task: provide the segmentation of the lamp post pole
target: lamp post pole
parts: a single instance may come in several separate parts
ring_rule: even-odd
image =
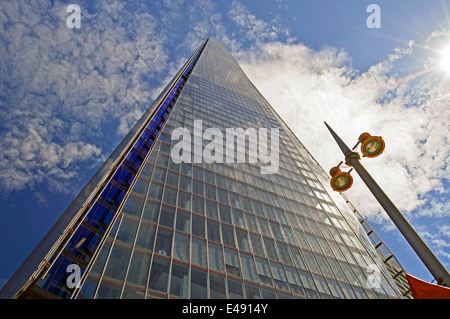
[[[325,124],[339,146],[345,157],[346,164],[353,167],[375,197],[402,234],[425,265],[436,280],[439,285],[446,286],[450,286],[450,275],[446,269],[437,258],[410,224],[392,202],[360,162],[360,158],[359,154],[352,151],[348,147],[332,129],[331,129],[326,122]]]

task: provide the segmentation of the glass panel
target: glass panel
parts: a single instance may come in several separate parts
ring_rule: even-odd
[[[259,288],[260,287],[247,283],[245,283],[246,298],[249,299],[261,299]]]
[[[252,281],[256,281],[259,279],[258,278],[253,258],[251,255],[249,255],[241,253],[240,255],[244,279]]]
[[[159,227],[155,246],[155,252],[161,255],[168,256],[170,256],[172,247],[172,241],[173,231],[167,230]]]
[[[137,228],[138,226],[138,222],[136,219],[128,217],[125,214],[121,222],[119,230],[117,234],[116,240],[124,242],[129,244],[133,244],[136,233]]]
[[[255,216],[251,215],[252,214],[245,213],[245,216],[247,224],[249,227],[249,231],[252,231],[257,233],[259,231],[256,223],[256,219]]]
[[[137,289],[139,288],[125,286],[122,296],[122,299],[144,299],[145,291],[146,290]]]
[[[236,228],[236,233],[239,249],[245,251],[250,252],[250,247],[248,237],[248,235],[246,231],[239,229]]]
[[[276,299],[277,297],[275,291],[271,290],[272,289],[263,288],[262,291],[263,291],[263,295],[264,299]]]
[[[222,229],[223,243],[228,246],[235,247],[234,231],[234,227],[223,224],[222,225]]]
[[[210,243],[208,244],[209,260],[209,268],[215,271],[222,272],[224,272],[224,262],[223,258],[222,247],[218,245]]]
[[[98,290],[96,298],[99,299],[119,299],[120,297],[121,290],[122,286],[114,283],[103,281],[102,281]]]
[[[192,267],[191,274],[191,299],[206,299],[207,297],[207,272],[193,268]]]
[[[165,187],[164,193],[164,197],[163,201],[168,204],[174,206],[176,205],[177,195],[177,189],[170,187]]]
[[[182,191],[179,191],[178,207],[182,208],[182,209],[190,211],[191,209],[191,195]]]
[[[194,238],[192,238],[192,258],[191,263],[206,268],[207,265],[206,242],[202,240]]]
[[[225,278],[222,276],[210,273],[210,298],[215,299],[225,299],[226,297],[225,282]]]
[[[267,252],[270,259],[278,260],[278,258],[275,246],[274,245],[274,241],[271,239],[264,237],[263,238],[264,244]]]
[[[205,214],[204,205],[204,199],[205,198],[194,195],[192,197],[192,211],[201,215],[203,215]]]
[[[219,222],[213,221],[208,219],[207,221],[208,231],[208,238],[210,241],[214,241],[220,243],[221,241],[220,237],[220,233]]]
[[[224,249],[225,257],[225,262],[226,270],[228,274],[240,277],[240,271],[239,260],[237,252],[233,250],[226,248]]]
[[[245,225],[243,216],[243,212],[239,210],[233,209],[232,212],[233,217],[233,221],[234,225],[239,226],[237,227],[245,228]]]
[[[173,257],[181,260],[185,262],[189,263],[189,248],[190,240],[189,236],[178,233],[175,233],[175,242],[174,246]]]
[[[133,254],[129,268],[128,274],[126,282],[136,286],[145,287],[147,283],[147,280],[149,272],[150,263],[151,255],[135,250]]]
[[[98,283],[98,279],[93,278],[89,276],[88,276],[81,288],[80,291],[77,296],[77,299],[92,299],[96,290]]]
[[[124,280],[127,267],[131,252],[131,248],[122,246],[115,244],[111,252],[105,271],[104,276],[120,281]]]
[[[160,203],[152,200],[147,200],[146,203],[143,214],[142,218],[146,220],[151,221],[155,223],[157,223],[159,215]]]
[[[208,217],[215,219],[219,219],[218,216],[218,212],[217,203],[215,202],[209,201],[211,200],[206,199],[206,213]]]
[[[230,207],[223,205],[220,204],[219,207],[220,213],[220,217],[221,221],[231,224],[232,222],[231,220]]]
[[[174,262],[172,266],[171,281],[170,294],[183,298],[188,298],[189,284],[189,270],[188,266],[180,264]]]
[[[144,202],[144,198],[133,194],[130,194],[130,195],[126,201],[122,210],[122,212],[126,213],[129,215],[135,216],[139,217],[141,215],[142,209]]]
[[[141,224],[136,242],[136,246],[147,249],[151,251],[153,250],[154,241],[156,233],[156,227],[157,226],[143,222]]]
[[[155,256],[153,260],[148,287],[150,289],[151,289],[166,293],[167,292],[167,288],[169,272],[169,266],[170,262],[167,260],[160,257]]]
[[[276,263],[270,262],[270,264],[272,272],[276,287],[280,289],[287,290],[289,290],[288,289],[286,281],[287,281],[283,268],[281,265]]]
[[[194,215],[192,215],[192,234],[199,237],[205,238],[205,218],[200,216]]]
[[[261,238],[259,235],[251,234],[250,233],[250,237],[253,249],[253,252],[258,255],[263,256],[265,255],[264,252],[261,240]]]
[[[191,215],[189,213],[179,210],[178,209],[177,216],[177,223],[176,228],[179,232],[180,231],[187,233],[190,233],[190,219]]]
[[[168,206],[166,205],[162,205],[159,223],[164,226],[166,226],[173,229],[175,212],[175,207]]]
[[[242,282],[235,280],[231,278],[228,278],[228,284],[229,298],[232,299],[242,299],[244,298],[242,286]]]

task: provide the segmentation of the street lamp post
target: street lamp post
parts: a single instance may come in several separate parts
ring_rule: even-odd
[[[425,265],[436,280],[439,285],[446,286],[450,286],[450,275],[446,269],[437,258],[430,249],[388,197],[360,162],[360,157],[358,153],[352,151],[329,126],[326,122],[325,124],[337,143],[343,153],[344,153],[346,164],[353,167],[383,208],[402,234]]]

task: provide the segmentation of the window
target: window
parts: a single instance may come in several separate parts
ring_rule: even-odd
[[[271,259],[278,260],[278,256],[276,250],[273,240],[265,237],[263,237],[264,244],[269,258]]]
[[[215,271],[220,272],[224,272],[224,261],[223,257],[222,248],[221,246],[214,244],[210,243],[208,244],[209,262],[209,268]]]
[[[205,238],[205,218],[200,216],[194,215],[192,215],[192,234],[199,237]]]
[[[173,228],[174,224],[175,208],[175,207],[168,206],[163,204],[161,210],[160,218],[159,223],[170,228]]]
[[[270,264],[272,272],[276,287],[283,290],[288,290],[287,284],[287,280],[282,266],[280,264],[276,263],[270,262]]]
[[[205,185],[205,193],[206,197],[210,199],[215,201],[216,199],[216,187],[212,185],[206,184]]]
[[[241,253],[240,255],[244,279],[252,281],[256,281],[259,279],[258,278],[253,258],[251,255],[249,255]]]
[[[245,251],[250,252],[250,248],[247,231],[246,231],[239,229],[236,228],[236,233],[239,249]]]
[[[139,247],[150,250],[151,251],[153,250],[153,246],[156,233],[156,227],[157,226],[143,222],[141,224],[136,242],[136,246]]]
[[[269,265],[267,260],[256,257],[255,260],[257,272],[260,282],[263,284],[272,286],[273,285],[272,281],[272,277]]]
[[[188,275],[189,277],[189,270],[188,266],[187,266],[174,262],[172,266],[171,281],[170,294],[183,298],[188,298],[189,280]]]
[[[194,195],[192,197],[192,211],[197,213],[201,215],[204,215],[204,199],[205,198]]]
[[[192,238],[192,249],[191,254],[192,252],[191,260],[192,264],[194,264],[203,267],[207,268],[207,259],[206,246],[206,242],[202,240],[196,238]]]
[[[126,214],[139,217],[141,215],[142,209],[144,202],[144,198],[131,194],[126,201],[122,210]]]
[[[170,187],[166,186],[164,192],[164,197],[163,201],[168,204],[171,205],[175,206],[176,205],[177,195],[177,189]]]
[[[219,207],[220,215],[220,219],[224,222],[231,224],[232,222],[231,223],[230,207],[220,204]]]
[[[208,219],[207,221],[208,231],[208,239],[211,241],[219,242],[220,244],[220,233],[219,222],[213,221]]]
[[[149,185],[149,181],[147,178],[143,178],[141,177],[137,179],[135,184],[133,188],[133,191],[140,194],[146,195],[148,186]]]
[[[211,218],[219,220],[218,215],[217,203],[206,199],[206,215]]]
[[[204,194],[204,183],[200,181],[196,180],[193,180],[193,192],[198,195],[201,196],[205,195]]]
[[[150,262],[151,257],[149,254],[142,252],[138,250],[134,250],[130,265],[126,282],[133,285],[141,287],[145,287],[146,285],[149,272]]]
[[[257,219],[259,224],[260,229],[262,234],[266,234],[268,236],[272,235],[271,234],[268,224],[267,220],[258,217]]]
[[[192,267],[191,274],[191,294],[190,298],[193,299],[206,299],[207,297],[207,272],[193,268]]]
[[[256,222],[255,216],[251,215],[252,214],[245,213],[245,218],[250,231],[257,232],[258,232],[258,228]]]
[[[279,251],[282,262],[287,263],[285,264],[293,265],[292,260],[289,253],[287,245],[283,243],[277,241],[278,251]]]
[[[167,230],[163,228],[158,228],[157,238],[156,240],[155,249],[155,253],[157,253],[161,255],[169,256],[171,255],[172,243],[172,239],[173,231]]]
[[[190,219],[191,215],[189,213],[179,210],[178,210],[177,214],[177,218],[176,229],[179,231],[181,231],[189,234],[190,232]]]
[[[163,184],[153,181],[152,182],[150,186],[148,196],[156,200],[161,200],[162,196]]]
[[[153,174],[153,180],[160,181],[160,182],[164,182],[166,173],[165,169],[158,166],[155,166]]]
[[[262,256],[264,256],[264,252],[261,240],[261,238],[259,235],[253,234],[250,233],[250,238],[252,243],[253,251],[256,254]]]
[[[104,281],[102,281],[98,290],[96,298],[101,299],[118,299],[120,296],[122,286],[112,283]]]
[[[192,179],[189,177],[185,176],[181,176],[180,179],[180,188],[186,191],[187,192],[191,192],[191,183]]]
[[[225,299],[226,297],[225,282],[225,278],[222,276],[210,273],[210,298],[215,299]]]
[[[235,247],[234,232],[234,227],[224,224],[222,224],[222,233],[224,245]]]
[[[238,255],[236,251],[226,248],[224,249],[225,257],[225,265],[226,271],[228,274],[240,277],[241,276]]]
[[[229,277],[228,278],[228,284],[229,298],[232,299],[243,299],[244,297],[243,295],[242,282],[235,280]]]
[[[173,257],[185,262],[189,263],[189,248],[190,240],[189,236],[183,234],[177,233],[175,233],[175,240],[173,253]]]
[[[180,190],[179,189],[179,193],[178,206],[179,207],[186,210],[190,211],[191,209],[191,197],[190,193],[186,193]]]
[[[243,216],[243,212],[240,210],[232,209],[233,221],[234,225],[239,226],[237,227],[245,228],[245,225]]]
[[[124,215],[121,222],[119,230],[117,234],[116,240],[118,240],[132,245],[134,241],[135,236],[138,224],[138,222],[136,219],[128,217],[127,215]]]
[[[167,288],[169,272],[169,264],[170,264],[169,260],[164,259],[160,257],[155,256],[153,260],[150,276],[148,287],[150,289],[156,290],[165,293],[167,292]]]
[[[249,283],[245,283],[246,298],[249,299],[259,299],[261,298],[260,294],[259,287],[251,284]]]
[[[283,241],[283,237],[281,233],[280,225],[278,223],[271,221],[270,222],[271,228],[275,238],[279,240]]]
[[[218,197],[220,202],[224,204],[229,204],[227,193],[227,191],[223,189],[219,188],[217,188]],[[218,185],[225,185],[223,184],[218,182]]]
[[[124,280],[127,267],[131,252],[131,248],[115,244],[111,252],[105,271],[104,276],[120,281]]]
[[[301,295],[303,296],[304,294],[300,279],[296,270],[292,268],[288,267],[283,267],[285,268],[287,280],[291,289],[291,290],[294,294]]]

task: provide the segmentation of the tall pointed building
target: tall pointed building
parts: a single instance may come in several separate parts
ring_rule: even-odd
[[[142,117],[1,291],[1,298],[290,298],[404,298],[409,288],[395,283],[405,274],[399,265],[385,264],[396,259],[386,249],[378,253],[383,244],[373,240],[373,231],[344,198],[330,189],[328,176],[248,79],[233,57],[218,40],[211,38],[200,46]]]

